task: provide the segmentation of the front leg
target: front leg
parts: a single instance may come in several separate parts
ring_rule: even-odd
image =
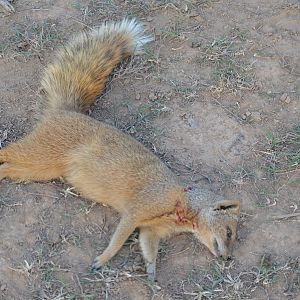
[[[116,230],[113,235],[108,246],[101,255],[96,257],[92,265],[92,270],[95,271],[99,270],[100,268],[118,252],[125,242],[135,229],[137,227],[135,222],[134,221],[131,216],[127,215],[126,216],[122,216],[119,225],[118,225]]]
[[[155,281],[156,273],[156,261],[158,250],[159,242],[160,238],[153,229],[152,231],[150,227],[146,227],[140,229],[139,239],[141,248],[142,250],[143,256],[145,260],[148,277],[149,280],[153,282]]]

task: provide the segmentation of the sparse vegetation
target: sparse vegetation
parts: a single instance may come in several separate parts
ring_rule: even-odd
[[[17,25],[14,29],[15,34],[10,38],[13,46],[13,51],[21,53],[26,56],[37,55],[42,51],[44,51],[47,49],[53,49],[62,39],[61,33],[59,31],[57,22],[52,20],[47,20],[40,23],[33,22],[33,24],[25,25]]]
[[[179,20],[176,20],[174,23],[168,26],[164,29],[162,31],[162,37],[167,39],[172,40],[180,38],[181,32],[182,29],[181,29]]]
[[[285,277],[289,279],[287,283],[287,290],[295,292],[299,291],[300,286],[299,283],[300,278],[299,269],[299,257],[295,259],[291,259],[283,264],[274,264],[270,259],[270,255],[263,255],[260,260],[258,266],[253,266],[252,268],[238,272],[234,271],[234,263],[216,262],[212,263],[209,269],[200,269],[196,267],[192,268],[188,275],[186,280],[182,284],[182,294],[192,296],[192,299],[253,299],[252,294],[258,289],[264,290],[273,283],[280,278]],[[295,276],[291,278],[291,272],[295,272]]]
[[[94,108],[92,114],[96,119],[110,123],[139,140],[164,160],[169,167],[189,184],[197,184],[242,200],[242,215],[233,260],[226,262],[212,258],[206,249],[195,242],[189,236],[173,238],[172,242],[161,241],[159,253],[157,285],[152,285],[146,280],[145,267],[138,244],[138,231],[132,235],[116,257],[99,272],[91,274],[90,265],[94,256],[100,254],[107,244],[118,220],[118,215],[108,208],[86,201],[72,188],[58,182],[14,184],[6,180],[0,182],[0,299],[51,300],[148,299],[201,300],[216,299],[276,299],[297,300],[300,294],[300,260],[298,250],[300,167],[300,125],[290,125],[299,121],[299,41],[296,24],[299,17],[299,3],[278,3],[275,8],[272,1],[263,0],[259,6],[254,6],[245,0],[228,2],[218,0],[173,0],[149,1],[135,0],[83,1],[15,1],[16,14],[0,18],[0,148],[21,137],[27,129],[24,124],[34,125],[32,112],[39,84],[33,70],[42,69],[44,64],[40,57],[52,56],[53,50],[75,31],[83,30],[109,20],[118,20],[122,17],[136,17],[146,24],[146,30],[155,38],[142,55],[129,59],[116,68],[105,93]],[[253,112],[261,112],[262,118],[255,120]]]
[[[286,133],[273,132],[269,132],[266,137],[267,141],[265,145],[266,149],[259,152],[265,157],[265,167],[268,172],[272,175],[293,171],[298,170],[300,166],[300,125],[295,125]]]
[[[135,107],[131,105],[130,101],[126,101],[122,106],[126,108],[127,112],[126,120],[118,120],[119,118],[116,114],[115,117],[114,125],[129,134],[133,136],[140,141],[152,148],[153,144],[162,133],[162,129],[155,125],[154,125],[153,121],[160,116],[169,112],[169,108],[163,105],[164,99],[155,99],[157,100],[147,102],[139,105]]]
[[[255,77],[253,71],[253,65],[246,60],[245,55],[245,50],[242,43],[239,43],[238,40],[242,40],[245,38],[244,34],[239,31],[232,37],[222,37],[206,44],[201,47],[201,53],[198,59],[198,63],[208,65],[212,67],[211,77],[212,83],[210,90],[218,94],[228,91],[234,93],[240,90],[253,90],[255,87]]]

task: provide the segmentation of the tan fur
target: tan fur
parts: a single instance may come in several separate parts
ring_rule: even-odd
[[[115,255],[135,228],[140,228],[140,243],[147,267],[147,271],[151,280],[155,279],[155,266],[159,240],[177,232],[191,232],[203,243],[207,246],[214,255],[227,258],[230,254],[236,234],[237,221],[240,211],[240,201],[226,201],[209,191],[195,187],[189,191],[167,167],[153,154],[133,138],[110,126],[80,113],[86,111],[103,89],[108,77],[114,66],[133,52],[134,39],[127,31],[118,30],[102,34],[101,39],[90,33],[80,35],[68,44],[59,53],[55,62],[47,67],[42,84],[45,91],[42,117],[33,132],[24,138],[0,150],[0,180],[6,177],[16,180],[26,180],[45,181],[56,178],[63,177],[79,191],[82,196],[97,202],[110,205],[120,213],[121,220],[106,250],[94,260],[94,268],[99,268]]]

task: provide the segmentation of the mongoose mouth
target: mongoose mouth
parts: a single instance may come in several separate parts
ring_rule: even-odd
[[[219,258],[221,258],[225,260],[227,260],[231,259],[231,254],[227,253],[230,252],[226,249],[225,249],[222,251],[221,252],[222,247],[220,247],[218,243],[216,238],[215,238],[213,243],[214,251],[215,251],[214,255]]]

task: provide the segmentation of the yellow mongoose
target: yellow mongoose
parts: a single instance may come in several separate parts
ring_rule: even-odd
[[[42,81],[42,87],[45,93],[42,103],[42,114],[36,127],[28,136],[0,150],[0,180],[6,177],[15,180],[47,181],[56,178],[63,177],[80,192],[82,196],[97,202],[108,204],[119,212],[121,216],[120,222],[107,248],[93,263],[93,269],[97,270],[116,254],[133,231],[138,227],[140,232],[139,240],[147,268],[149,279],[154,280],[156,258],[160,239],[177,232],[192,232],[199,241],[206,245],[215,256],[226,258],[231,254],[233,243],[236,237],[237,222],[240,211],[240,201],[225,200],[209,191],[196,187],[188,188],[178,180],[177,176],[153,154],[137,141],[113,127],[95,120],[84,114],[102,91],[113,68],[125,58],[142,50],[143,45],[150,40],[144,33],[142,26],[135,21],[126,19],[121,22],[106,24],[97,29],[78,35],[59,51],[54,62],[46,68]]]

